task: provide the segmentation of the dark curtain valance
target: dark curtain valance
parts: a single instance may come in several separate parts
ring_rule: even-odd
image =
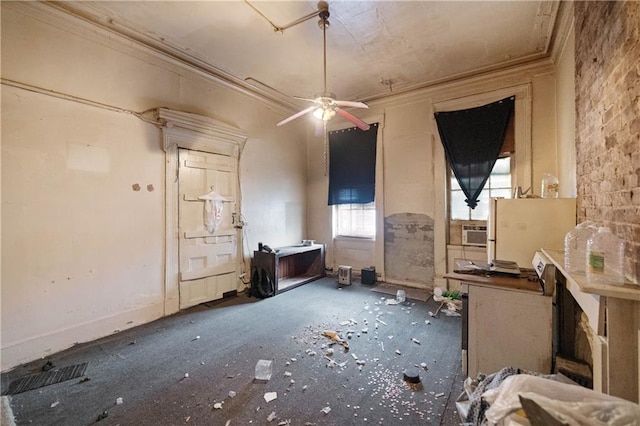
[[[509,97],[487,105],[469,109],[447,112],[439,112],[434,115],[442,143],[444,147],[447,160],[466,197],[466,203],[472,209],[476,207],[481,192],[501,151],[508,125],[514,109],[515,97]]]
[[[368,131],[363,131],[356,127],[337,131],[329,132],[329,194],[328,201],[329,205],[358,203],[363,204],[374,201],[375,189],[376,142],[377,138],[378,123],[373,123]]]

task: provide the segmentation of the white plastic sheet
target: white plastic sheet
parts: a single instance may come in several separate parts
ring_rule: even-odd
[[[205,200],[204,211],[204,223],[205,227],[210,234],[213,234],[220,223],[222,218],[222,213],[224,205],[223,203],[229,200],[213,190],[207,194],[197,197],[201,200]]]
[[[491,406],[485,413],[489,425],[528,424],[525,418],[516,413],[522,409],[519,399],[519,395],[535,401],[539,406],[552,415],[572,426],[582,426],[586,425],[601,426],[619,426],[640,425],[640,405],[631,402],[576,385],[567,384],[535,376],[519,374],[508,377],[497,388],[486,391],[482,396]]]

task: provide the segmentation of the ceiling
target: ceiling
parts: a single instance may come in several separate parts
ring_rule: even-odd
[[[556,25],[559,1],[329,1],[330,26],[327,30],[327,89],[343,100],[370,101],[470,75],[548,57]],[[323,37],[314,12],[318,10],[318,1],[232,1],[85,1],[56,3],[52,5],[178,58],[211,75],[289,107],[301,105],[292,96],[310,97],[323,90]],[[310,14],[315,15],[308,20],[281,31],[275,30]]]

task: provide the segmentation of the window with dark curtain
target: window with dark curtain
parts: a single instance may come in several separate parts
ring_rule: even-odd
[[[462,110],[436,113],[435,118],[442,143],[444,147],[447,160],[458,182],[466,197],[465,201],[470,208],[475,208],[478,202],[478,198],[501,151],[509,123],[514,110],[515,97],[509,97],[484,106]]]
[[[375,195],[375,179],[376,147],[378,123],[373,123],[368,131],[363,131],[356,127],[337,131],[329,132],[329,188],[328,205],[347,204],[357,203],[364,204],[374,201]]]

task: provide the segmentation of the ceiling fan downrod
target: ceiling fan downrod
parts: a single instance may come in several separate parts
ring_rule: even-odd
[[[330,25],[328,19],[330,15],[328,8],[328,4],[322,1],[318,3],[319,13],[320,20],[318,22],[318,26],[322,29],[323,35],[323,71],[324,81],[323,92],[327,94],[327,55],[326,30]]]

